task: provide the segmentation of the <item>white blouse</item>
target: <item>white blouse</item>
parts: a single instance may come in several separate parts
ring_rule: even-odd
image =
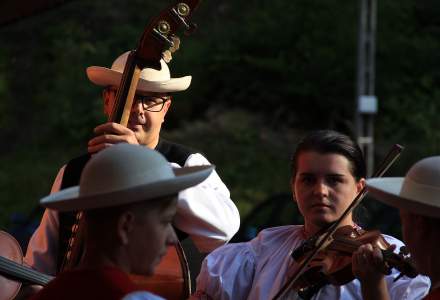
[[[291,276],[297,265],[290,256],[292,249],[296,249],[304,240],[303,226],[294,225],[271,228],[261,231],[258,236],[249,242],[230,244],[217,249],[206,257],[197,280],[196,295],[204,295],[217,300],[239,300],[243,299],[255,300],[259,299],[264,300],[272,299],[279,291],[284,284],[287,278]],[[411,278],[404,276],[395,282],[392,280],[399,274],[394,268],[391,275],[385,276],[391,299],[400,300],[408,299],[413,300],[422,298],[429,292],[430,282],[428,277],[422,276]],[[332,300],[341,299],[362,299],[360,282],[356,279],[343,286],[326,285],[315,294],[312,299]],[[385,239],[391,244],[395,244],[397,249],[403,246],[402,242],[390,236],[384,235]],[[293,292],[289,295],[289,299],[295,299]]]

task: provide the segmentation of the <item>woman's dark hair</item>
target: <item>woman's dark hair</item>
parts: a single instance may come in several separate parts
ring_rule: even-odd
[[[351,173],[357,181],[362,178],[366,178],[366,166],[363,154],[359,146],[347,135],[331,130],[319,130],[317,131],[313,131],[302,139],[297,146],[292,158],[292,165],[291,169],[293,178],[296,176],[298,160],[299,155],[304,152],[313,151],[322,154],[339,154],[345,157],[350,163],[350,169]],[[353,212],[353,220],[358,224],[366,222],[368,218],[368,212],[362,205],[358,205]]]
[[[297,146],[292,158],[292,176],[296,177],[298,158],[301,153],[313,151],[322,154],[339,154],[343,156],[350,162],[351,174],[358,180],[366,177],[366,170],[365,161],[361,150],[357,144],[348,136],[333,130],[320,130],[316,131],[313,131],[302,139]]]

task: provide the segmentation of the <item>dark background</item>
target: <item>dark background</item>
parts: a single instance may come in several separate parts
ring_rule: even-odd
[[[191,37],[182,37],[181,49],[175,54],[170,66],[174,76],[193,75],[190,90],[175,95],[164,129],[164,136],[201,150],[217,167],[242,215],[243,224],[240,239],[263,227],[300,222],[298,212],[289,195],[289,160],[298,139],[312,129],[332,128],[352,135],[354,124],[358,15],[358,0],[272,0],[224,1],[203,1],[193,17],[199,28]],[[104,121],[99,89],[89,82],[84,69],[90,65],[109,66],[119,54],[134,47],[150,17],[159,13],[171,1],[95,1],[75,0],[36,15],[11,22],[0,27],[0,197],[1,201],[0,228],[8,230],[15,230],[37,206],[39,198],[49,193],[51,184],[59,168],[70,158],[86,151],[86,142],[92,135],[92,128]],[[378,0],[378,17],[376,63],[376,94],[379,100],[379,110],[375,120],[376,160],[380,160],[394,142],[407,146],[405,152],[387,175],[403,176],[411,165],[420,158],[440,153],[440,20],[440,3],[434,0]],[[400,236],[397,211],[366,198],[369,218],[363,218],[366,228],[380,228],[383,232]],[[32,221],[38,222],[40,212],[36,210]]]

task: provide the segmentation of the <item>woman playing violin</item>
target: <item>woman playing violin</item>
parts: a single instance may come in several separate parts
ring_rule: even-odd
[[[206,296],[215,299],[273,299],[278,292],[299,265],[291,256],[291,252],[300,246],[306,240],[325,229],[340,217],[356,196],[365,187],[365,163],[360,149],[349,137],[334,131],[325,130],[314,132],[305,137],[298,145],[292,160],[292,174],[291,187],[294,200],[304,218],[304,225],[293,225],[270,228],[261,231],[255,239],[245,243],[232,244],[219,248],[206,257],[197,280],[196,297]],[[367,280],[354,279],[343,285],[335,285],[327,284],[320,286],[306,296],[315,299],[360,299],[377,296],[379,292],[390,299],[421,299],[429,290],[429,280],[421,275],[414,278],[403,277],[394,283],[393,279],[398,275],[395,270],[389,275],[382,275],[375,266],[364,276],[353,263],[355,274]],[[351,214],[340,224],[360,230]],[[369,260],[373,266],[378,260],[372,251],[361,257]],[[391,236],[384,236],[385,240],[399,247],[404,244]],[[290,291],[289,300],[299,296],[295,291]],[[368,294],[371,288],[376,294]]]

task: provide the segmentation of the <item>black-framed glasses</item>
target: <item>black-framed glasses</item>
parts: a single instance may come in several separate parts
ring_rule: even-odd
[[[135,100],[137,102],[141,102],[142,104],[142,108],[147,111],[154,112],[160,112],[163,108],[165,103],[168,99],[168,97],[151,96],[137,95],[136,93],[134,101]]]
[[[140,101],[142,103],[142,107],[145,111],[154,112],[160,112],[163,108],[166,101],[169,100],[169,96],[160,96],[142,95],[136,94],[134,98],[134,104],[135,104]],[[116,94],[117,90],[111,87],[107,87],[109,88],[105,89]]]

